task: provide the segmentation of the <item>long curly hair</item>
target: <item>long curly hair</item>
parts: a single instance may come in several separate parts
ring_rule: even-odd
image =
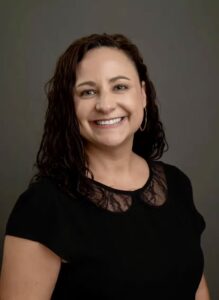
[[[162,155],[169,148],[165,137],[164,129],[159,117],[158,107],[156,101],[156,94],[154,86],[149,77],[147,68],[137,47],[125,36],[121,34],[93,34],[78,39],[72,43],[60,57],[57,62],[54,74],[45,86],[48,101],[48,105],[45,117],[44,129],[40,145],[34,165],[37,169],[37,173],[31,179],[30,184],[38,180],[43,177],[49,177],[55,180],[60,187],[71,196],[74,196],[76,191],[78,191],[78,182],[86,182],[87,190],[92,191],[92,187],[88,179],[86,180],[88,172],[92,175],[88,165],[88,158],[86,154],[82,138],[80,134],[78,121],[76,116],[72,91],[76,81],[76,69],[78,64],[89,50],[104,46],[116,48],[122,51],[133,61],[138,73],[139,80],[145,82],[145,86],[147,98],[147,125],[144,131],[139,130],[135,133],[133,143],[133,151],[147,160],[158,160]]]

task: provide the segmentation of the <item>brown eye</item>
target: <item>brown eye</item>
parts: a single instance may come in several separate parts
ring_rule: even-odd
[[[120,91],[125,90],[129,88],[127,86],[122,84],[119,84],[114,87],[118,90],[122,90]]]
[[[95,94],[95,90],[85,90],[81,92],[80,95],[81,96],[91,96]]]

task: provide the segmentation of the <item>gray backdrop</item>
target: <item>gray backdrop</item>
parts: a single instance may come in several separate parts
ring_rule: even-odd
[[[57,58],[75,38],[96,32],[124,33],[138,45],[144,57],[157,91],[161,117],[165,127],[170,149],[161,159],[179,167],[192,179],[195,204],[206,220],[207,227],[202,237],[202,243],[205,256],[205,270],[212,297],[216,300],[219,295],[218,286],[218,261],[219,245],[217,229],[218,201],[218,155],[219,151],[218,132],[219,101],[218,97],[219,75],[219,1],[190,0],[111,1],[37,0],[9,1],[0,2],[1,42],[1,70],[0,74],[1,92],[0,108],[1,112],[1,182],[0,193],[1,208],[0,225],[1,249],[7,217],[18,196],[25,188],[33,172],[32,167],[41,137],[46,104],[43,86],[52,74]]]

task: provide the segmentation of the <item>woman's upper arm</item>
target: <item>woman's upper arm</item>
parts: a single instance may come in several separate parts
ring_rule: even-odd
[[[50,299],[57,279],[61,264],[61,258],[46,247],[37,242],[7,235],[5,238],[2,265],[0,287],[0,299],[3,300],[46,300]]]
[[[203,272],[198,288],[196,292],[195,300],[210,300],[209,290],[207,284],[204,273]]]

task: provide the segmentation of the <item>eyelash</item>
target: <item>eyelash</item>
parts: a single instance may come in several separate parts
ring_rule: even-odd
[[[123,91],[128,89],[128,86],[123,84],[119,84],[115,86],[114,85],[114,89],[116,87],[124,87],[121,89],[119,89],[119,91]],[[80,96],[91,96],[87,94],[84,94],[90,91],[96,91],[92,89],[88,89],[83,91],[80,93]]]

